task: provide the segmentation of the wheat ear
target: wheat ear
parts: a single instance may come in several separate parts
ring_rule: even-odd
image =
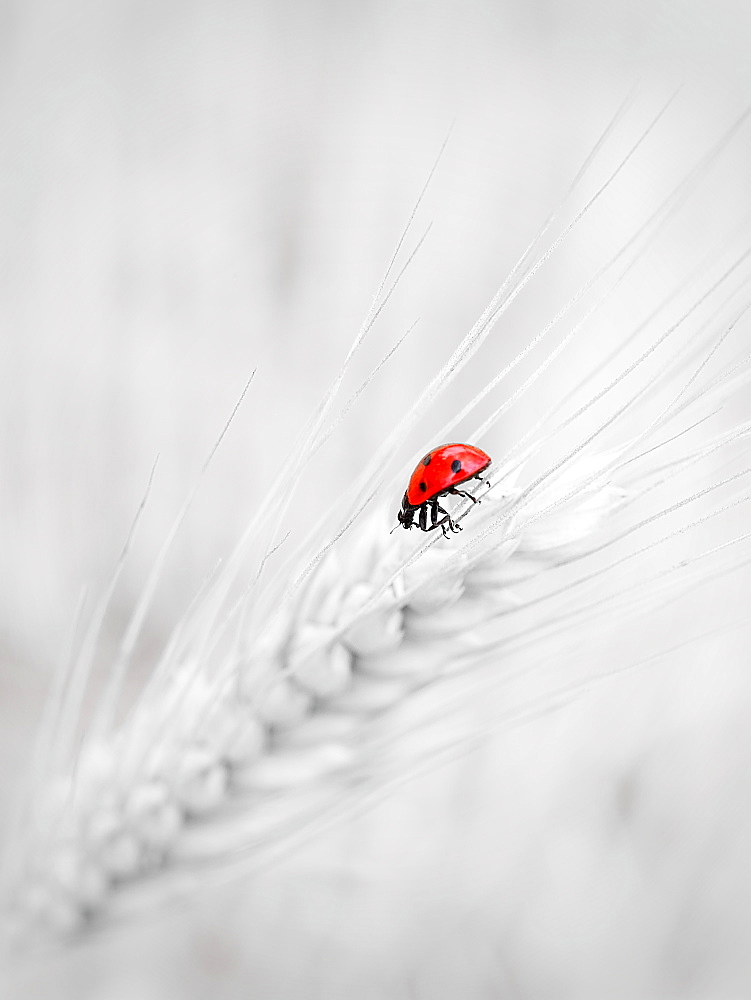
[[[390,513],[372,502],[380,490],[398,497],[396,482],[367,469],[347,513],[314,531],[275,581],[265,584],[266,563],[279,541],[266,508],[252,528],[267,528],[269,540],[256,576],[239,596],[231,589],[243,563],[237,554],[209,585],[179,625],[145,689],[125,720],[114,726],[115,707],[133,639],[129,637],[98,716],[78,735],[76,720],[91,657],[91,641],[85,642],[62,701],[68,710],[44,746],[23,840],[10,865],[12,912],[25,928],[67,936],[81,933],[171,890],[202,882],[211,872],[253,864],[337,812],[342,788],[353,803],[378,773],[378,748],[393,737],[387,722],[404,701],[510,651],[616,612],[628,615],[685,587],[742,563],[745,537],[727,532],[688,559],[653,559],[684,534],[697,535],[751,498],[743,488],[748,423],[704,433],[729,397],[747,386],[751,371],[747,357],[718,360],[739,331],[747,305],[736,306],[749,255],[747,251],[695,293],[689,308],[669,322],[656,313],[644,321],[652,339],[608,382],[596,363],[580,384],[592,383],[586,402],[568,411],[567,394],[489,471],[489,480],[460,508],[461,538],[392,534]],[[609,289],[538,364],[520,388],[485,418],[468,438],[485,437],[505,411],[546,373],[642,252],[641,238],[658,230],[684,192],[680,186],[661,211],[635,230],[634,240],[591,279],[560,313],[460,414],[464,420],[606,274]],[[597,194],[545,250],[532,252],[549,228],[547,224],[422,399],[383,445],[385,454],[479,347],[503,314],[639,147],[663,109]],[[326,424],[343,379],[339,376],[314,420],[301,454],[316,452],[337,423]],[[604,443],[624,413],[645,413],[625,441]],[[347,363],[383,306],[385,283],[347,359]],[[578,431],[534,473],[527,470],[577,425]],[[645,541],[624,555],[617,546],[642,533]],[[638,513],[640,500],[662,496],[648,515]],[[690,489],[680,484],[685,471],[693,473]],[[636,580],[622,582],[633,563]],[[379,454],[373,468],[388,467]],[[731,467],[718,476],[718,461]]]

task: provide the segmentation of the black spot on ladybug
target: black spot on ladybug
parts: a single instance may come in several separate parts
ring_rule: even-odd
[[[430,464],[432,456],[429,453],[423,460],[423,465],[426,467]]]
[[[427,485],[425,481],[423,481],[419,483],[419,487],[422,492],[426,492],[427,490]]]
[[[462,468],[461,462],[457,459],[452,461],[451,468],[452,472],[456,474],[460,472]]]

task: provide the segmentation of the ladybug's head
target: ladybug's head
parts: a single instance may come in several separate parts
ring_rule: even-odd
[[[414,520],[415,508],[408,503],[407,497],[407,493],[405,492],[402,502],[401,509],[398,511],[397,516],[398,522],[406,529],[412,528]]]

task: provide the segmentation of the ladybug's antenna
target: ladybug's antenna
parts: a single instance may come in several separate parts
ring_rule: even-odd
[[[389,533],[389,534],[393,534],[394,531],[400,526],[398,522],[391,530]]]

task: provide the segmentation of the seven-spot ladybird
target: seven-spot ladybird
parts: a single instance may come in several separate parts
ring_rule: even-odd
[[[437,447],[426,454],[414,470],[403,498],[401,508],[397,515],[398,521],[406,530],[416,524],[422,531],[429,531],[441,526],[444,537],[448,537],[447,526],[453,531],[461,530],[461,525],[454,522],[448,513],[438,503],[439,497],[452,494],[468,497],[474,502],[479,502],[470,494],[455,487],[474,478],[481,479],[479,474],[490,465],[491,459],[485,452],[470,444],[452,443]],[[431,524],[427,525],[429,511]],[[439,513],[445,516],[438,521]]]

